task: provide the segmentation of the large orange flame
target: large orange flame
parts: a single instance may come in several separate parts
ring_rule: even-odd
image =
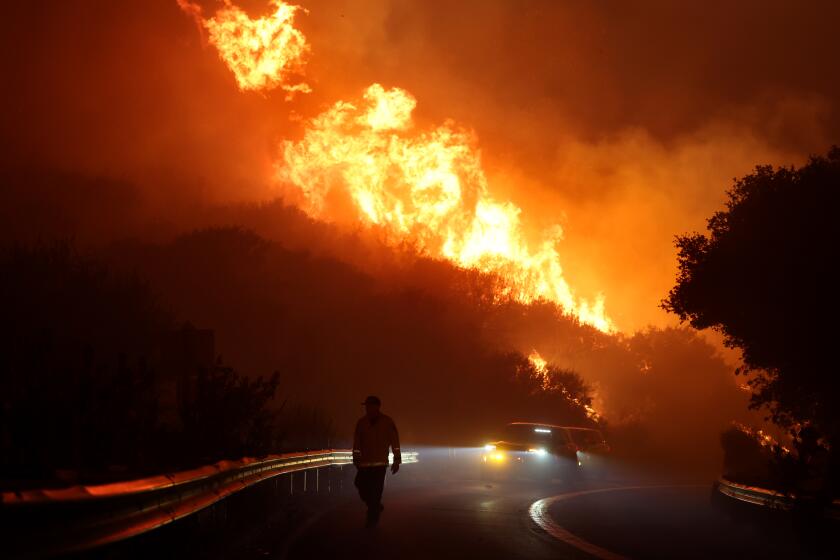
[[[382,227],[401,241],[412,241],[428,255],[445,259],[459,266],[497,275],[503,284],[499,298],[507,297],[526,303],[542,299],[557,303],[584,322],[606,332],[614,328],[605,313],[602,296],[593,303],[577,298],[564,278],[556,245],[561,233],[559,227],[554,228],[533,248],[525,239],[520,222],[520,209],[510,202],[499,202],[491,197],[473,135],[450,122],[429,131],[413,131],[412,115],[417,101],[409,92],[398,88],[385,90],[380,84],[372,84],[357,103],[339,102],[309,122],[302,139],[296,142],[285,141],[282,148],[284,160],[280,167],[280,177],[298,187],[305,196],[307,212],[315,218],[329,219],[326,198],[332,189],[346,189],[359,217],[365,223]]]
[[[538,374],[544,375],[547,373],[548,367],[548,363],[536,350],[532,350],[532,352],[528,355],[528,359],[531,365]]]
[[[270,90],[279,86],[291,95],[297,92],[307,92],[312,91],[306,83],[290,84],[290,77],[295,74],[302,74],[305,60],[310,48],[303,33],[293,26],[295,13],[302,8],[277,0],[271,0],[277,10],[272,14],[252,20],[243,10],[226,0],[223,7],[217,11],[213,17],[206,19],[202,16],[201,8],[188,0],[176,0],[181,9],[195,18],[200,30],[206,30],[209,35],[209,41],[217,48],[220,57],[234,74],[239,88],[243,90]]]

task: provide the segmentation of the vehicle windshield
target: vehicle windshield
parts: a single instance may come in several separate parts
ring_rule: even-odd
[[[603,437],[599,431],[590,429],[571,429],[569,431],[574,442],[579,446],[584,447],[594,445],[602,444],[604,441]]]
[[[565,430],[543,426],[527,424],[510,424],[505,427],[503,438],[506,441],[521,443],[556,444],[563,444],[567,443]]]

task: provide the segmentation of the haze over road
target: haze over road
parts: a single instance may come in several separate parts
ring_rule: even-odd
[[[300,559],[343,558],[480,558],[484,559],[631,558],[797,558],[804,556],[790,527],[776,527],[772,530],[734,520],[710,504],[710,484],[657,484],[652,481],[610,480],[572,485],[554,481],[546,483],[531,481],[483,482],[474,478],[428,477],[418,464],[411,473],[388,476],[383,517],[376,528],[365,528],[363,507],[352,495],[311,516],[291,537],[264,531],[242,552],[247,557]],[[529,511],[537,500],[554,496],[560,498],[549,503],[545,512],[553,523],[573,536],[564,543],[538,526]]]

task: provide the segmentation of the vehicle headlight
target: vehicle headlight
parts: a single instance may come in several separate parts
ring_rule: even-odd
[[[501,462],[505,460],[505,454],[502,452],[496,452],[491,455],[492,459],[497,462]]]
[[[494,444],[486,444],[484,447],[485,451],[489,451],[487,452],[493,451],[497,448],[496,447]]]
[[[529,453],[532,453],[540,456],[544,456],[548,454],[547,453],[546,449],[542,448],[533,448],[528,450]]]

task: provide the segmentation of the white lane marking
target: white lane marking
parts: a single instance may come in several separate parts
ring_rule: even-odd
[[[626,557],[612,552],[589,542],[575,535],[562,527],[551,518],[548,511],[551,505],[557,502],[581,496],[607,492],[667,488],[692,487],[698,487],[698,485],[649,485],[645,486],[627,486],[593,489],[567,493],[541,499],[532,503],[529,509],[529,515],[536,524],[553,537],[594,557],[604,560],[630,560]]]

